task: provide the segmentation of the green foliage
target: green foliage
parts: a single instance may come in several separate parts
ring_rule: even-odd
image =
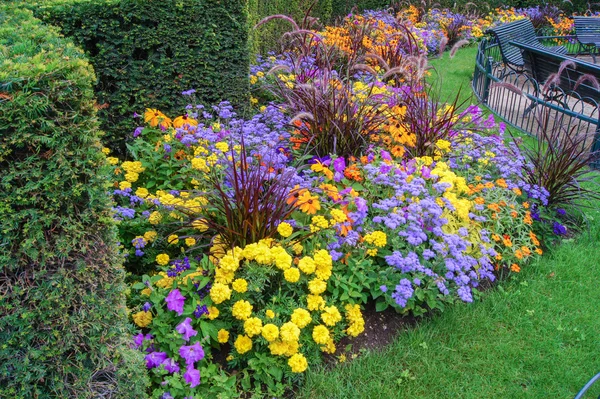
[[[2,277],[0,288],[0,397],[31,398],[93,398],[109,396],[116,398],[143,397],[145,384],[144,367],[139,356],[122,343],[127,334],[123,291],[123,272],[116,245],[116,236],[106,192],[106,178],[102,171],[105,160],[101,150],[93,94],[94,73],[80,50],[59,35],[56,29],[42,25],[30,12],[4,4],[0,9],[0,188],[0,270]]]
[[[132,132],[135,126],[131,118],[134,112],[142,113],[146,107],[158,108],[164,111],[178,109],[186,105],[180,95],[182,91],[194,88],[202,103],[216,103],[225,99],[237,106],[247,105],[249,59],[247,47],[248,29],[246,3],[238,0],[209,1],[203,0],[121,0],[53,0],[39,2],[33,7],[35,15],[46,22],[60,27],[63,33],[84,49],[95,69],[98,78],[96,92],[102,128],[107,131],[107,141],[114,147]]]

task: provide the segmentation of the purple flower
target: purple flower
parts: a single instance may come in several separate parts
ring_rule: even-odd
[[[180,356],[186,360],[186,365],[193,365],[197,361],[204,359],[204,352],[202,347],[200,343],[196,342],[195,344],[188,346],[180,346],[179,352]]]
[[[197,335],[197,331],[192,328],[191,323],[192,319],[188,317],[185,320],[176,327],[176,331],[182,334],[183,338],[185,341],[189,341],[190,337],[195,336]]]
[[[171,358],[167,358],[162,363],[166,371],[167,371],[172,374],[180,371],[180,368],[178,364],[175,360]]]
[[[184,379],[186,383],[190,384],[190,387],[193,388],[199,385],[200,383],[200,372],[189,365],[186,369],[186,371],[184,375]]]
[[[152,305],[151,303],[147,302],[143,305],[142,309],[146,312],[147,312],[151,309]]]
[[[346,167],[346,165],[344,157],[339,157],[333,162],[334,172],[334,180],[337,182],[343,179],[344,175],[344,171]]]
[[[170,145],[165,143],[163,146],[165,152],[169,153],[171,152],[171,148],[172,148]]]
[[[167,303],[167,309],[174,311],[178,313],[178,315],[182,315],[183,311],[184,304],[185,298],[178,289],[174,289],[169,293],[165,299]]]
[[[189,96],[193,95],[196,91],[195,89],[188,89],[190,90],[183,91],[181,94],[184,96]]]
[[[554,234],[561,236],[565,235],[567,232],[567,228],[563,225],[558,222],[554,222],[553,226],[553,230]]]
[[[134,131],[133,136],[135,138],[141,135],[144,128],[140,126],[141,127],[137,127]]]
[[[380,288],[381,291],[385,293],[386,291],[387,293],[388,287],[385,285],[381,285]]]
[[[136,348],[140,348],[143,344],[145,336],[141,333],[135,335],[133,341]]]
[[[560,216],[562,216],[566,215],[566,210],[561,208],[557,208],[559,209],[556,209],[556,213]]]
[[[174,399],[174,397],[169,393],[171,392],[164,392],[162,396],[161,395],[161,399]]]
[[[164,352],[153,352],[145,356],[146,363],[146,367],[149,369],[157,367],[161,365],[167,358],[167,354]]]
[[[197,307],[195,311],[194,310],[194,315],[196,318],[200,318],[203,314],[207,314],[209,313],[208,309],[206,305],[197,305]]]

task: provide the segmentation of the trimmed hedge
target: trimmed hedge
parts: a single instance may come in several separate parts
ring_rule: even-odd
[[[57,29],[45,26],[28,11],[6,4],[0,7],[0,398],[144,398],[147,380],[143,358],[124,341],[130,338],[124,302],[124,274],[107,192],[107,175],[101,172],[107,163],[101,150],[93,89],[95,77],[81,50],[59,35]]]
[[[115,147],[136,128],[132,116],[135,112],[142,113],[146,107],[158,108],[166,112],[183,108],[187,103],[180,92],[193,88],[199,101],[206,104],[214,104],[226,99],[241,108],[248,104],[248,75],[249,71],[247,5],[244,0],[47,0],[30,5],[36,16],[48,23],[60,27],[63,33],[85,50],[98,76],[96,91],[102,128],[107,131],[107,142]]]

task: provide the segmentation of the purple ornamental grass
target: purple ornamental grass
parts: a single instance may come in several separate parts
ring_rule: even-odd
[[[183,321],[183,322],[176,326],[176,331],[181,334],[184,340],[185,341],[189,341],[190,338],[197,335],[197,331],[192,328],[191,323],[192,319],[188,317]]]
[[[178,289],[174,289],[165,297],[165,301],[167,304],[167,309],[178,313],[178,315],[182,315],[184,306],[185,298]]]

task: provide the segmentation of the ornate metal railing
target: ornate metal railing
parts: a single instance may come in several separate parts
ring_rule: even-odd
[[[580,134],[586,134],[589,139],[586,143],[591,151],[600,151],[600,98],[583,98],[575,91],[565,92],[559,87],[553,88],[553,96],[543,95],[541,89],[545,82],[537,82],[526,72],[515,71],[503,63],[498,44],[494,39],[483,39],[479,44],[477,53],[472,87],[477,98],[495,114],[500,117],[508,124],[528,134],[534,135],[540,126],[538,116],[542,110],[550,122],[549,129],[555,124],[570,132],[575,131]],[[566,38],[548,37],[543,40],[569,40]],[[592,166],[600,168],[600,160]]]

